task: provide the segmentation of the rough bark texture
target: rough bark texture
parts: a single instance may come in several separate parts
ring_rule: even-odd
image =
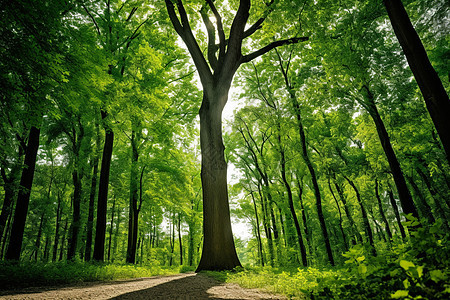
[[[110,172],[110,166],[113,148],[114,134],[110,128],[106,128],[104,146],[101,167],[98,198],[97,215],[96,231],[94,249],[93,258],[94,260],[103,261],[104,259],[105,238],[106,232],[107,199],[108,195],[109,176]],[[105,119],[106,117],[106,113],[102,112],[102,118]]]
[[[203,191],[203,230],[204,238],[202,255],[200,261],[197,271],[204,270],[219,270],[232,269],[241,265],[237,256],[234,243],[230,219],[227,184],[227,166],[224,156],[224,149],[222,137],[221,107],[214,105],[204,96],[203,102],[200,111],[200,138],[202,158],[202,164],[201,175]],[[227,97],[228,90],[224,90],[219,97]]]
[[[33,181],[40,136],[40,129],[32,126],[29,133],[27,146],[25,154],[24,167],[22,171],[18,196],[10,237],[10,241],[8,246],[5,258],[8,260],[19,260],[22,246],[24,229],[27,215],[30,196]]]
[[[450,163],[450,100],[437,73],[432,66],[420,38],[415,30],[403,5],[401,0],[383,0],[385,6],[395,33],[405,55],[424,98],[428,110],[438,133],[447,156],[447,159]]]

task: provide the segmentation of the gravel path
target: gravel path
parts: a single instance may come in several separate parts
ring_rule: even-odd
[[[200,274],[189,273],[167,276],[162,276],[121,281],[89,283],[82,283],[75,285],[61,287],[28,288],[16,291],[0,291],[0,299],[100,299],[189,299],[195,300],[203,299],[288,299],[282,296],[273,295],[254,289],[245,289],[236,284],[222,283],[214,279]]]

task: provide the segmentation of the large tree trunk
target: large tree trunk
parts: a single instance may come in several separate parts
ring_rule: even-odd
[[[426,105],[440,138],[447,156],[447,159],[450,163],[450,124],[449,120],[450,112],[450,102],[449,97],[437,73],[431,64],[420,38],[415,30],[403,5],[401,0],[383,0],[385,6],[395,33],[421,91],[425,101]]]
[[[232,232],[228,198],[227,181],[227,164],[224,157],[224,147],[222,139],[222,114],[223,106],[227,99],[228,95],[228,88],[224,88],[218,87],[214,94],[219,99],[208,99],[204,91],[203,101],[199,112],[200,116],[200,139],[202,159],[201,177],[203,192],[203,232],[204,236],[203,249],[197,272],[203,270],[230,270],[241,265],[236,252]]]
[[[5,258],[8,260],[19,260],[20,258],[24,230],[28,209],[36,162],[39,145],[40,129],[32,126],[29,133],[28,142],[25,154],[24,166],[21,177],[19,190],[10,237],[10,241],[8,246]]]
[[[378,135],[390,167],[397,190],[402,208],[405,214],[412,214],[414,217],[419,218],[417,210],[409,191],[399,162],[390,142],[390,138],[385,127],[377,108],[373,94],[367,86],[364,86],[367,92],[367,100],[366,107],[375,124]]]
[[[99,261],[103,261],[104,259],[105,240],[106,232],[106,222],[107,208],[108,190],[110,170],[110,166],[113,148],[114,134],[112,130],[107,126],[105,126],[105,140],[102,158],[101,169],[100,174],[99,187],[97,211],[97,217],[95,241],[94,248],[93,259]],[[102,111],[102,119],[104,120],[107,116],[106,112]]]

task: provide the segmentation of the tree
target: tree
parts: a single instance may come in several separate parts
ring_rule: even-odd
[[[200,119],[200,140],[202,159],[202,169],[201,173],[204,203],[203,208],[204,219],[203,224],[204,239],[202,255],[197,271],[204,270],[213,270],[232,269],[240,264],[235,248],[232,234],[228,201],[227,180],[227,164],[224,157],[224,148],[222,138],[222,111],[228,99],[228,95],[234,75],[241,64],[248,62],[279,46],[295,43],[306,40],[307,38],[293,38],[275,41],[256,51],[246,55],[242,55],[242,46],[244,39],[251,36],[260,28],[266,18],[265,14],[246,30],[245,28],[250,15],[251,0],[241,0],[231,25],[228,39],[226,39],[222,19],[213,0],[207,0],[205,5],[201,7],[200,13],[208,33],[207,62],[192,31],[187,12],[181,0],[165,0],[169,17],[174,28],[186,45],[193,59],[198,72],[203,89],[203,100],[199,111]],[[208,15],[211,10],[216,20],[215,28]],[[216,46],[216,30],[220,43]],[[269,9],[274,2],[268,3]],[[175,5],[176,5],[179,17],[176,12]]]
[[[450,115],[450,99],[437,73],[433,67],[430,61],[420,38],[413,26],[409,17],[401,0],[382,0],[388,13],[391,24],[408,62],[424,98],[429,113],[432,119],[440,138],[448,160],[450,163],[450,124],[448,116]]]

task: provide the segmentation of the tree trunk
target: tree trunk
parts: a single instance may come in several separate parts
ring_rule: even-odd
[[[430,193],[434,201],[437,211],[442,219],[443,223],[446,228],[446,231],[450,231],[450,228],[448,224],[446,214],[444,208],[441,204],[440,202],[440,198],[438,193],[430,181],[428,177],[423,171],[420,167],[417,167],[416,170],[421,177]]]
[[[401,235],[401,236],[404,240],[406,238],[406,234],[404,228],[402,224],[400,215],[397,204],[392,191],[392,188],[390,188],[388,192],[388,193],[392,207],[393,207],[394,212],[397,222]]]
[[[66,235],[67,231],[68,223],[68,219],[66,218],[61,241],[62,241],[60,250],[59,261],[61,261],[63,260],[64,252],[64,248]]]
[[[384,212],[384,210],[382,206],[382,202],[379,193],[379,186],[378,181],[379,180],[375,179],[375,193],[377,200],[380,214],[382,219],[385,224],[385,229],[390,241],[392,238],[392,233],[390,229],[388,221]]]
[[[378,135],[390,167],[398,193],[403,211],[406,214],[410,214],[419,219],[418,213],[409,191],[398,160],[396,155],[392,147],[389,136],[376,106],[373,94],[371,92],[367,86],[364,86],[367,92],[367,100],[366,107],[375,124]]]
[[[62,198],[61,200],[61,195],[60,191],[58,191],[57,198],[57,206],[56,215],[55,234],[53,251],[52,260],[54,263],[57,259],[57,255],[59,239],[60,222],[61,218],[61,204]]]
[[[25,154],[24,166],[21,177],[17,203],[15,209],[14,218],[10,235],[10,239],[5,258],[8,260],[19,260],[20,258],[24,230],[27,214],[34,174],[39,145],[40,129],[32,126],[29,133],[28,142]]]
[[[294,222],[295,227],[297,235],[297,239],[299,246],[302,259],[302,263],[305,268],[307,265],[307,258],[306,249],[304,244],[300,226],[294,206],[292,193],[291,188],[287,180],[286,175],[286,165],[285,154],[283,149],[281,149],[281,139],[280,134],[278,137],[280,145],[281,165],[281,171],[282,179],[286,189],[288,196],[288,204],[291,215]]]
[[[99,161],[99,157],[98,150],[100,147],[100,135],[98,131],[98,124],[96,124],[97,129],[96,150],[93,156],[93,162],[92,160],[93,169],[91,181],[91,187],[89,200],[89,204],[87,226],[87,232],[85,254],[85,261],[90,261],[91,259],[92,248],[93,232],[94,217],[95,207],[95,200],[97,185],[97,178]]]
[[[180,257],[180,266],[184,265],[183,264],[183,249],[182,244],[181,227],[181,217],[179,213],[178,216],[177,228],[178,234],[179,245]]]
[[[291,101],[296,115],[301,145],[301,153],[302,157],[306,164],[310,174],[313,185],[313,189],[316,201],[316,208],[323,237],[326,250],[330,264],[334,266],[335,264],[330,243],[325,221],[322,208],[322,203],[321,196],[316,174],[308,153],[306,142],[306,138],[302,121],[299,103],[296,98],[293,90],[289,89]]]
[[[344,177],[348,182],[356,193],[357,201],[360,207],[364,226],[366,235],[367,235],[370,244],[372,249],[371,250],[372,254],[375,256],[377,255],[375,246],[373,238],[373,234],[368,218],[367,213],[364,207],[359,191],[353,181],[348,178],[348,177],[344,176]]]
[[[263,225],[265,232],[267,240],[269,253],[269,260],[270,264],[272,267],[274,266],[275,254],[273,243],[272,235],[272,231],[270,225],[269,217],[266,199],[265,196],[261,190],[261,184],[262,183],[258,182],[258,192],[261,200],[261,204],[263,215]]]
[[[334,199],[338,210],[339,216],[339,226],[343,239],[345,252],[349,250],[349,246],[347,240],[343,227],[343,220],[341,211],[340,206],[332,188],[330,180],[330,178],[328,178],[328,186],[333,198]]]
[[[228,198],[227,181],[227,164],[224,157],[224,147],[222,139],[222,119],[221,121],[223,107],[221,103],[225,104],[228,96],[228,88],[218,87],[215,91],[215,95],[218,99],[208,99],[204,90],[203,101],[200,110],[200,139],[202,159],[201,178],[202,182],[203,204],[203,232],[204,236],[203,249],[199,265],[196,271],[207,270],[230,270],[241,265],[236,252],[232,232]]]
[[[102,158],[101,169],[100,174],[99,187],[97,211],[97,217],[95,241],[94,248],[93,259],[98,261],[102,261],[104,260],[106,228],[107,203],[108,195],[108,191],[110,167],[111,160],[113,148],[114,134],[112,130],[107,126],[105,126],[105,140]],[[107,113],[102,110],[102,119],[105,120]]]
[[[5,230],[7,221],[12,211],[13,206],[14,198],[17,192],[17,186],[20,173],[20,163],[22,159],[23,155],[23,151],[19,150],[19,155],[17,163],[13,166],[10,172],[9,179],[6,174],[5,167],[1,168],[0,172],[4,183],[3,187],[4,189],[4,199],[0,216],[0,241],[2,240]],[[22,147],[19,148],[22,149]]]
[[[430,62],[424,47],[410,20],[401,0],[383,0],[385,6],[395,33],[421,91],[425,101],[428,110],[438,133],[447,156],[447,161],[450,162],[450,124],[449,120],[450,112],[450,102],[449,97],[437,73]]]
[[[262,244],[260,231],[259,224],[259,220],[256,202],[252,191],[251,193],[252,201],[254,209],[256,222],[256,227],[255,225],[256,230],[259,256],[260,256],[260,261],[262,267],[263,265],[263,268],[265,264],[264,261],[264,257]]]
[[[127,252],[126,261],[128,263],[134,264],[136,255],[137,248],[138,226],[138,163],[139,154],[138,152],[137,143],[139,139],[139,133],[132,129],[131,140],[132,155],[131,159],[130,182],[130,190],[129,213],[128,236]]]
[[[35,242],[34,249],[34,260],[37,261],[41,243],[41,239],[42,235],[44,221],[45,213],[42,213],[41,216],[39,224],[38,231]]]
[[[114,226],[114,220],[116,201],[116,197],[114,196],[113,204],[111,210],[111,218],[109,234],[109,238],[107,254],[107,260],[110,261],[111,261],[111,255],[112,239],[113,232]]]
[[[436,221],[433,215],[432,210],[430,206],[426,201],[425,197],[422,192],[417,185],[412,176],[407,176],[407,179],[415,194],[417,198],[420,202],[420,207],[419,205],[420,210],[422,213],[428,220],[430,224],[432,224]]]
[[[349,221],[351,227],[354,232],[355,235],[358,242],[359,240],[362,244],[363,240],[354,220],[350,211],[350,209],[343,192],[342,189],[336,181],[335,182],[335,186],[338,193],[339,197],[343,204],[344,208],[344,210]]]
[[[81,218],[80,212],[81,202],[81,177],[76,169],[72,173],[73,182],[74,186],[73,203],[73,217],[70,232],[68,247],[67,260],[74,260],[78,245],[79,234]]]

